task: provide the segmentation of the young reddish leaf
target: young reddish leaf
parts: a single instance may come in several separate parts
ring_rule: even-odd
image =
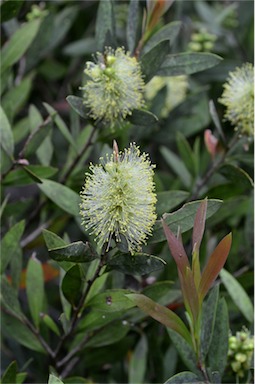
[[[196,321],[199,313],[199,302],[197,289],[194,281],[193,274],[190,268],[186,268],[185,275],[183,278],[183,288],[185,296],[191,311],[194,322]]]
[[[127,294],[126,296],[133,302],[142,310],[147,314],[167,327],[171,328],[178,333],[192,346],[192,342],[191,337],[187,328],[183,322],[174,312],[167,308],[155,302],[148,297],[141,294]]]
[[[230,233],[225,236],[217,246],[211,255],[204,270],[202,274],[201,281],[199,287],[199,297],[201,301],[202,301],[223,267],[225,263],[231,247],[232,239],[232,234]]]
[[[199,257],[199,251],[204,232],[206,218],[207,206],[207,199],[206,197],[200,204],[195,217],[192,238],[192,268],[193,278],[197,289],[199,285],[201,278],[200,262]]]
[[[193,252],[195,250],[199,251],[200,245],[203,237],[205,225],[206,216],[207,208],[207,199],[206,197],[200,204],[195,217],[193,230],[192,239],[192,248]]]
[[[165,222],[163,218],[161,220],[163,227],[164,232],[168,243],[169,248],[174,259],[180,272],[184,275],[185,271],[187,267],[191,268],[190,267],[189,261],[180,238],[178,240],[173,233],[169,228]]]

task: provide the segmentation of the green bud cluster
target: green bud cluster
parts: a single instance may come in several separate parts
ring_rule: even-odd
[[[249,332],[244,326],[241,332],[237,332],[235,336],[230,335],[229,339],[229,343],[228,358],[229,365],[235,374],[241,378],[245,376],[245,372],[247,372],[250,368],[251,363],[254,349],[254,339]]]
[[[192,34],[191,36],[191,40],[188,45],[188,49],[193,52],[209,52],[213,50],[215,41],[216,41],[217,37],[216,35],[207,32],[207,31],[203,29],[200,31]]]

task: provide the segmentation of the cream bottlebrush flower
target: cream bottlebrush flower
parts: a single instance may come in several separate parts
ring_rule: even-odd
[[[105,54],[97,53],[96,58],[96,63],[90,62],[86,62],[85,74],[90,78],[82,88],[84,91],[84,104],[89,107],[91,117],[96,120],[101,120],[113,127],[118,123],[125,119],[127,115],[131,115],[133,109],[142,107],[144,103],[143,97],[144,83],[139,63],[135,57],[131,57],[129,53],[125,53],[124,48],[118,48],[114,51],[112,48],[107,48]]]
[[[108,249],[113,236],[116,242],[121,242],[121,234],[126,240],[128,248],[131,253],[139,251],[140,247],[151,233],[153,225],[156,219],[155,207],[156,201],[156,195],[154,191],[155,186],[153,180],[154,171],[147,154],[141,154],[139,148],[134,144],[130,144],[130,147],[119,153],[115,143],[113,154],[105,159],[101,159],[101,165],[90,165],[90,169],[91,173],[86,174],[85,184],[80,194],[81,196],[80,212],[82,217],[82,224],[96,236],[96,240],[101,248],[106,243],[108,243]]]
[[[226,83],[223,85],[224,91],[221,98],[218,101],[226,107],[225,118],[229,120],[240,132],[249,136],[253,134],[254,124],[254,70],[253,65],[249,63],[245,63],[241,67],[230,73]]]
[[[145,89],[145,98],[148,100],[152,100],[160,90],[164,87],[166,87],[166,100],[161,112],[161,117],[167,117],[171,110],[178,106],[185,99],[188,89],[188,80],[187,76],[182,75],[180,76],[175,76],[167,77],[155,76],[146,84]]]

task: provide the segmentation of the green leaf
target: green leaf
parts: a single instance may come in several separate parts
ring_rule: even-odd
[[[26,56],[27,60],[27,69],[29,70],[37,64],[41,59],[49,54],[57,45],[61,43],[68,31],[72,25],[77,15],[78,11],[78,6],[68,6],[61,11],[60,10],[56,13],[54,12],[49,12],[47,16],[43,20],[39,31],[36,37],[30,47],[28,51]]]
[[[188,198],[189,194],[188,192],[179,190],[169,190],[171,191],[167,191],[159,192],[157,194],[157,198],[156,209],[158,216],[161,216],[162,214],[170,211],[181,203]]]
[[[1,3],[0,16],[1,14],[1,24],[15,17],[18,13],[20,9],[23,4],[23,1],[21,0],[17,1],[6,1]]]
[[[12,36],[9,42],[3,47],[1,57],[2,58],[1,63],[1,71],[3,72],[9,67],[16,63],[23,55],[26,51],[32,42],[36,35],[39,29],[41,21],[40,19],[36,19],[26,23],[17,30]]]
[[[189,142],[181,132],[177,132],[176,137],[176,141],[180,155],[185,165],[185,166],[190,173],[190,174],[195,176],[196,174],[196,169],[194,155],[190,146]]]
[[[16,361],[12,361],[6,369],[1,379],[1,383],[4,384],[11,384],[16,383],[17,368],[17,364]]]
[[[171,281],[159,281],[147,286],[143,289],[141,293],[153,300],[162,305],[169,305],[169,304],[182,301],[182,295],[181,290],[177,289],[173,289],[173,282]]]
[[[162,146],[161,148],[160,146],[160,151],[166,162],[169,166],[180,179],[182,182],[186,187],[190,187],[192,179],[190,174],[185,165],[175,153],[166,147]]]
[[[30,349],[41,353],[45,353],[45,351],[36,337],[29,329],[28,327],[24,325],[21,321],[14,317],[7,314],[3,311],[1,315],[1,324],[3,335],[7,336],[16,341],[20,344]]]
[[[202,71],[210,68],[215,66],[221,62],[222,58],[217,55],[210,53],[180,53],[168,55],[161,66],[157,72],[157,76],[169,76],[188,75]]]
[[[43,103],[44,106],[51,117],[52,119],[55,123],[60,131],[67,141],[71,144],[77,154],[77,146],[67,126],[64,121],[57,112],[57,111],[48,104],[47,103]]]
[[[228,348],[229,328],[228,309],[224,298],[221,298],[218,303],[216,315],[215,322],[214,330],[210,347],[208,355],[209,365],[212,371],[218,371],[222,375],[224,371],[227,361]]]
[[[147,83],[157,72],[161,66],[166,57],[169,52],[170,48],[169,41],[166,40],[161,42],[155,46],[141,57],[141,68],[145,83]]]
[[[51,180],[42,179],[43,183],[37,185],[43,193],[58,206],[65,211],[70,214],[74,216],[79,216],[79,208],[80,198],[78,194],[66,186]]]
[[[25,220],[23,220],[13,226],[5,235],[2,240],[1,245],[1,274],[5,272],[5,270],[14,254],[15,254],[15,249],[19,247],[19,243],[25,227]]]
[[[90,307],[94,309],[102,314],[106,314],[112,312],[117,312],[122,310],[126,310],[135,306],[135,304],[129,300],[126,296],[130,291],[122,289],[113,289],[111,290],[107,290],[95,296],[90,300],[86,303],[86,307]]]
[[[139,10],[139,0],[131,0],[129,4],[128,14],[126,32],[128,50],[132,53],[134,52],[136,46],[137,38],[137,33],[139,22],[139,15],[140,17]]]
[[[50,374],[49,377],[48,384],[64,384],[59,378],[52,374]]]
[[[180,384],[185,383],[189,384],[194,383],[198,383],[203,384],[203,382],[193,373],[188,371],[184,371],[173,376],[164,383],[165,384],[171,384],[169,383],[176,384]]]
[[[10,124],[3,108],[0,105],[0,129],[1,145],[4,150],[9,157],[12,158],[14,149],[14,140],[13,135]]]
[[[68,95],[66,99],[68,103],[74,110],[76,112],[82,117],[85,118],[87,118],[89,113],[89,110],[84,104],[83,98],[71,95]]]
[[[4,96],[2,101],[2,105],[10,121],[11,121],[24,105],[31,91],[34,74],[31,74],[26,77],[24,77],[20,83],[16,86],[12,87]]]
[[[173,330],[169,328],[167,330],[170,337],[180,356],[184,363],[187,367],[189,369],[196,374],[199,374],[199,371],[197,367],[197,362],[195,353],[193,349],[190,344],[189,344],[185,341],[183,337],[181,337],[178,333]]]
[[[255,186],[254,185],[253,181],[246,171],[236,166],[230,164],[226,164],[221,167],[218,170],[222,175],[235,184],[236,184],[244,190],[251,189]]]
[[[42,313],[41,316],[42,320],[46,326],[56,334],[59,336],[60,336],[60,332],[58,327],[52,318],[47,314]]]
[[[42,266],[40,261],[34,256],[32,256],[28,263],[26,277],[26,290],[30,312],[34,323],[37,329],[39,328],[40,318],[40,313],[42,312],[44,300],[44,276]]]
[[[73,307],[77,306],[81,297],[83,284],[82,283],[80,267],[77,265],[75,265],[67,271],[62,281],[61,289],[66,299],[70,302]]]
[[[144,47],[143,52],[147,52],[159,43],[165,40],[169,40],[169,44],[171,47],[176,38],[179,33],[181,26],[181,22],[179,21],[174,21],[164,26],[157,31],[146,43]]]
[[[66,242],[64,240],[54,233],[48,230],[44,229],[43,230],[43,234],[44,240],[48,249],[51,249],[63,246],[67,245],[66,244]]]
[[[224,285],[233,301],[248,321],[252,323],[254,319],[254,309],[251,301],[249,297],[241,285],[227,270],[223,269],[222,269],[220,273],[220,276]]]
[[[157,124],[159,120],[158,120],[157,116],[150,112],[148,111],[135,109],[131,112],[133,113],[127,117],[127,120],[131,122],[133,124],[139,126],[147,126],[145,127],[151,126]]]
[[[232,233],[226,235],[217,246],[210,256],[204,269],[201,275],[201,279],[198,290],[199,295],[201,302],[205,296],[215,280],[218,276],[225,263],[229,253],[231,247],[232,241]]]
[[[94,37],[87,37],[75,41],[68,44],[63,48],[63,53],[66,55],[76,57],[82,56],[94,53],[95,52],[96,40]]]
[[[23,254],[22,250],[20,246],[17,246],[14,251],[10,262],[10,274],[12,287],[16,290],[17,294],[20,287],[21,274],[22,270],[23,258]]]
[[[21,372],[17,374],[16,379],[16,384],[22,384],[25,380],[27,376],[27,373],[25,372]]]
[[[41,178],[48,178],[54,175],[58,170],[58,169],[50,166],[36,165],[29,165],[24,167],[16,169],[15,169],[8,174],[3,181],[4,186],[5,185],[16,185],[14,186],[28,185],[32,184],[35,182],[41,182]]]
[[[153,271],[163,268],[166,263],[164,260],[158,257],[143,253],[135,253],[134,255],[117,253],[119,254],[116,255],[107,262],[107,268],[117,270],[124,273],[134,275],[143,275],[151,273]]]
[[[188,203],[184,204],[180,209],[172,213],[167,213],[163,215],[164,220],[173,233],[177,234],[179,226],[182,234],[183,233],[194,227],[193,226],[196,213],[201,201],[195,201]],[[157,220],[154,226],[153,236],[149,240],[149,242],[154,243],[160,242],[166,240],[163,230],[162,224],[160,220]],[[208,203],[206,217],[207,219],[213,215],[220,207],[223,201],[215,199],[208,199]]]
[[[130,360],[128,374],[128,381],[130,384],[137,383],[144,383],[146,371],[147,360],[148,348],[148,344],[147,339],[145,335],[142,335],[133,352]]]
[[[109,275],[109,273],[104,273],[98,277],[92,284],[87,296],[86,297],[86,302],[90,300],[92,297],[96,295],[103,290],[107,279]],[[87,278],[89,278],[87,274],[86,277]]]
[[[93,347],[102,347],[108,345],[110,345],[119,341],[126,336],[126,335],[130,329],[130,325],[127,321],[117,320],[103,328],[93,336],[92,336],[86,344],[86,348]]]
[[[16,292],[7,279],[6,276],[2,275],[1,278],[1,297],[0,295],[1,302],[3,306],[9,314],[16,317],[17,318],[22,320],[24,318]]]
[[[36,152],[40,146],[46,138],[50,133],[52,128],[52,121],[47,119],[45,122],[40,125],[37,129],[33,130],[30,135],[23,149],[23,153],[25,157],[28,157]]]
[[[111,46],[114,40],[115,36],[115,30],[114,13],[112,0],[105,1],[101,0],[98,7],[95,31],[96,35],[96,40],[97,44],[96,49],[97,50],[103,53],[105,46]],[[109,39],[110,41],[106,41]]]
[[[204,362],[207,355],[212,339],[214,327],[215,322],[219,296],[219,284],[212,289],[207,299],[203,304],[202,309],[201,330],[201,334],[200,338],[201,342],[201,356]]]
[[[77,330],[80,333],[88,332],[104,327],[108,324],[117,319],[123,318],[128,312],[126,309],[119,310],[119,311],[104,313],[97,311],[96,307],[95,307],[88,313],[86,313],[86,315],[79,323]]]
[[[79,241],[63,246],[49,249],[49,254],[51,258],[57,261],[66,261],[70,262],[79,263],[89,262],[97,258],[98,258],[98,256],[88,242],[86,243],[81,242],[83,241]]]
[[[126,296],[134,303],[143,311],[148,315],[167,327],[173,329],[180,334],[182,338],[186,340],[187,343],[192,344],[191,337],[188,330],[182,320],[174,312],[167,308],[155,302],[149,298],[141,294],[127,294]]]

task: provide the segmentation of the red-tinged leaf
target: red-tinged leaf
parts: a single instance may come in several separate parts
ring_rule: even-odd
[[[232,239],[232,234],[230,233],[223,238],[211,255],[208,261],[202,274],[201,281],[199,287],[199,297],[201,303],[205,296],[220,272],[224,265],[228,256],[231,247]]]
[[[180,273],[179,274],[179,278],[183,296],[185,308],[192,318],[196,321],[198,316],[199,310],[199,304],[197,288],[196,288],[191,269],[187,267],[184,276]]]
[[[190,269],[190,265],[184,248],[180,236],[178,240],[173,233],[166,224],[164,220],[164,219],[161,220],[163,228],[168,244],[169,248],[174,259],[180,272],[184,275],[186,268],[189,267]]]
[[[200,262],[199,257],[199,251],[204,232],[205,226],[207,207],[207,198],[200,203],[200,204],[195,217],[192,238],[192,271],[195,284],[198,289],[198,285],[199,286],[201,278]]]
[[[207,199],[206,197],[200,204],[195,217],[193,230],[192,239],[192,247],[193,251],[195,250],[199,251],[199,250],[203,236],[205,227],[206,216],[207,208]]]
[[[217,152],[218,152],[218,148],[219,140],[213,135],[211,130],[207,129],[204,133],[204,140],[206,147],[212,158],[214,158]]]
[[[155,302],[146,296],[139,294],[127,294],[126,296],[133,302],[143,311],[147,314],[167,327],[172,329],[178,333],[192,346],[192,342],[191,337],[187,328],[183,322],[174,312],[167,308]]]

